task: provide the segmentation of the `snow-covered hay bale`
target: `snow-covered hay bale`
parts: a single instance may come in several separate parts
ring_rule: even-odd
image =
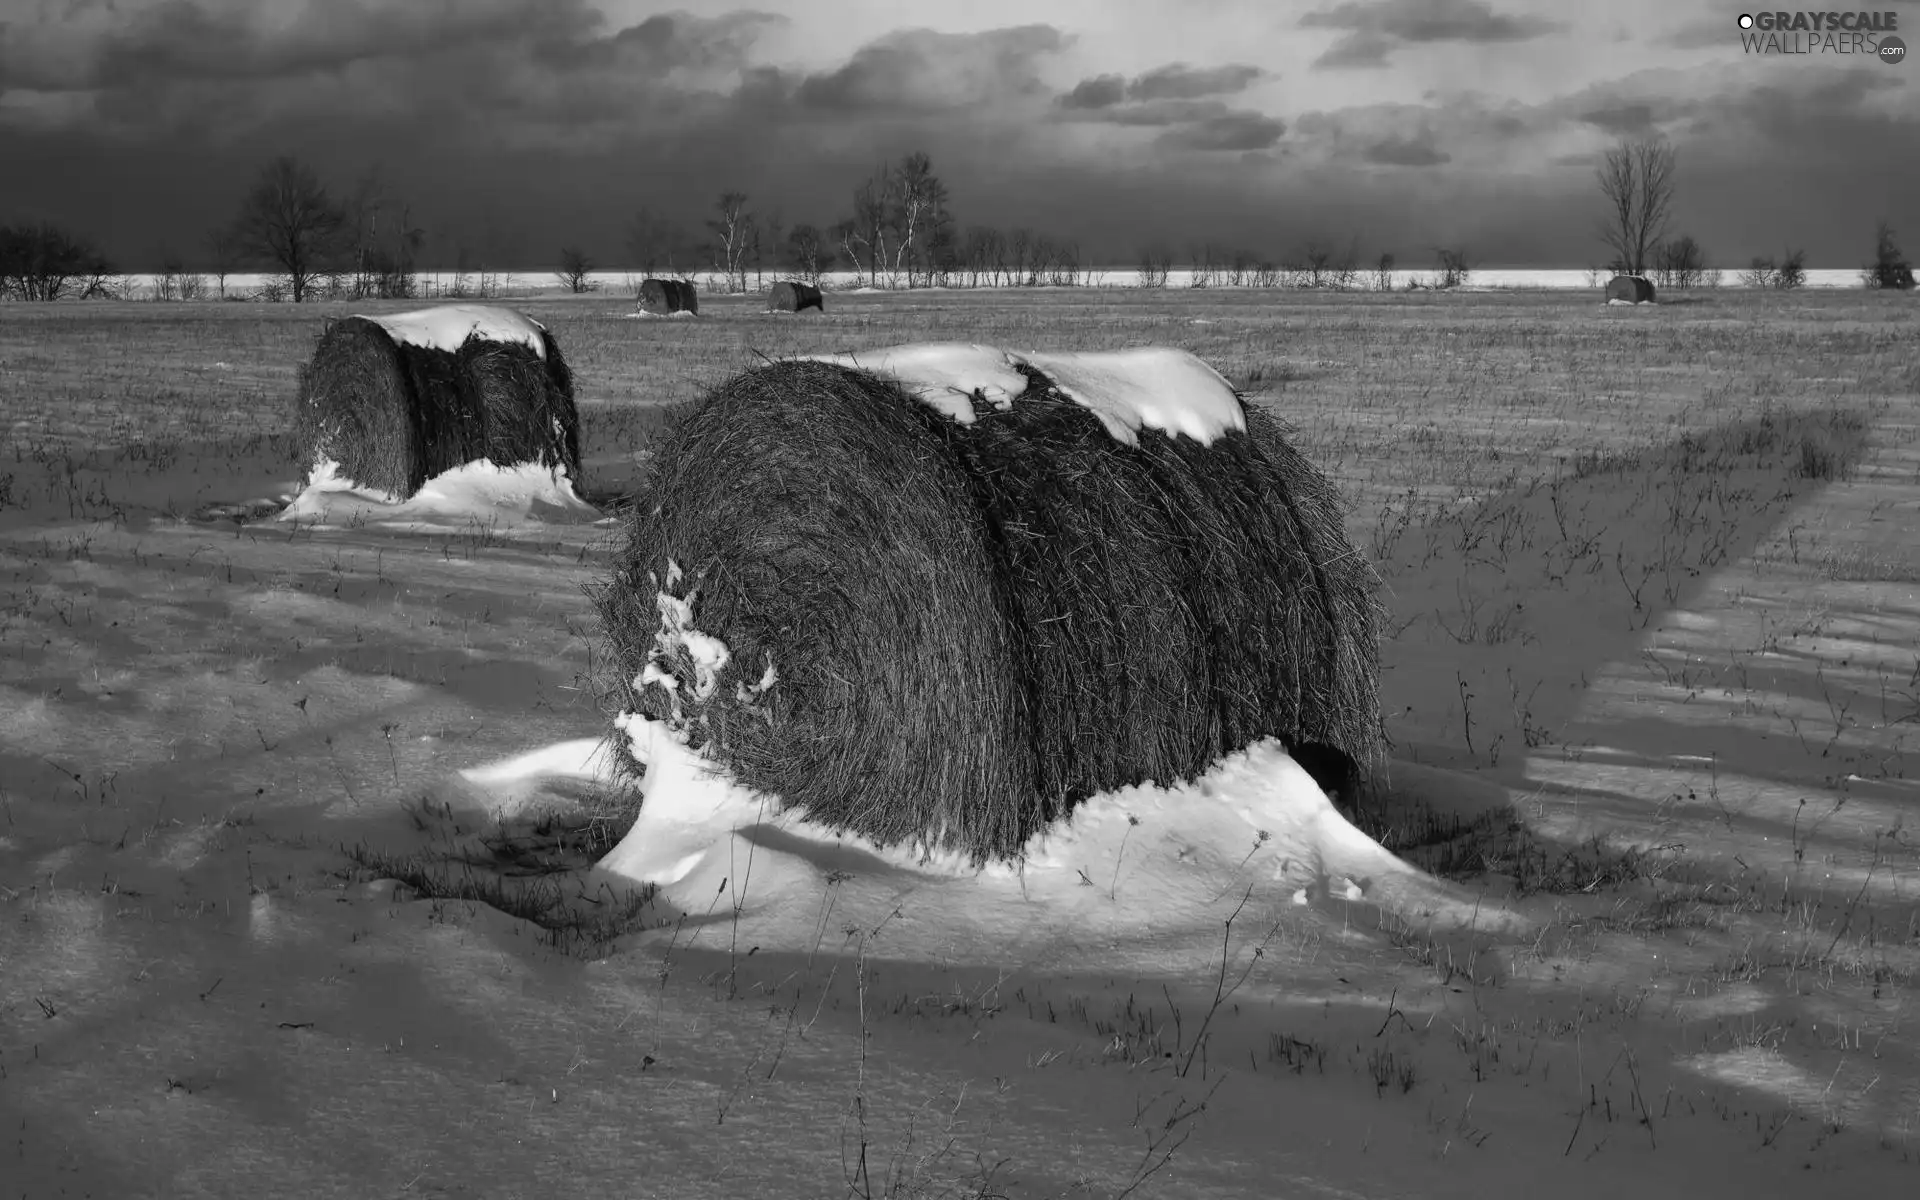
[[[1033,791],[1029,757],[1023,750],[1021,680],[985,525],[975,514],[971,479],[945,446],[942,418],[903,398],[894,384],[877,376],[815,363],[782,363],[737,377],[716,390],[673,427],[628,527],[628,542],[596,598],[617,662],[621,706],[682,725],[752,787],[804,806],[819,819],[899,843],[933,827],[965,845],[1018,845],[1022,817],[1012,810]],[[669,689],[661,673],[685,682]]]
[[[798,312],[810,309],[824,312],[823,292],[818,287],[794,281],[780,281],[774,284],[770,292],[769,311]]]
[[[898,363],[909,377],[834,362],[780,361],[722,384],[674,426],[631,518],[613,576],[595,594],[611,646],[618,728],[629,711],[666,725],[743,785],[871,842],[1003,860],[1090,795],[1136,784],[1191,781],[1224,756],[1272,736],[1372,768],[1380,745],[1376,577],[1342,532],[1339,497],[1263,412],[1244,405],[1211,369],[1179,351],[1017,356],[963,346],[958,357],[911,347]],[[1213,392],[1194,405],[1164,391],[1198,382]],[[1130,374],[1162,388],[1109,388]]]
[[[570,371],[549,331],[512,310],[473,306],[447,306],[386,317],[350,317],[327,322],[311,360],[301,368],[295,415],[296,450],[308,471],[331,462],[334,476],[402,501],[414,495],[430,477],[483,458],[500,467],[538,464],[580,482],[579,424]]]
[[[1653,302],[1655,298],[1655,291],[1653,283],[1644,277],[1628,275],[1619,275],[1610,279],[1605,288],[1605,297],[1609,303],[1617,301],[1636,304]]]
[[[698,310],[697,296],[692,281],[650,278],[641,283],[638,295],[638,306],[641,311],[661,315],[670,315],[681,312],[697,314]]]

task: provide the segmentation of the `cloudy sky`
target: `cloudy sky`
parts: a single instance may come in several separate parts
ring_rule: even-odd
[[[1681,148],[1677,218],[1721,264],[1804,246],[1813,265],[1853,266],[1867,255],[1874,220],[1888,217],[1920,250],[1920,61],[1888,66],[1864,55],[1746,56],[1734,23],[1744,0],[1304,0],[758,0],[655,4],[640,0],[0,0],[0,220],[56,219],[93,236],[128,266],[148,265],[165,249],[190,253],[267,157],[290,152],[312,163],[339,192],[374,171],[429,232],[429,253],[444,260],[459,245],[499,266],[548,266],[564,241],[618,266],[629,215],[645,204],[697,229],[720,190],[745,190],[760,213],[825,225],[847,214],[850,189],[880,161],[923,148],[948,184],[957,220],[1071,235],[1090,259],[1126,266],[1151,241],[1181,250],[1201,238],[1278,257],[1314,238],[1426,265],[1438,245],[1462,245],[1476,264],[1580,266],[1599,259],[1594,159],[1617,136],[1659,132]],[[1900,33],[1920,44],[1918,3]]]

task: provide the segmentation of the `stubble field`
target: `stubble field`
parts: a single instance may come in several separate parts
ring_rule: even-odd
[[[826,315],[782,318],[718,297],[694,320],[635,320],[617,297],[549,297],[516,304],[551,327],[577,375],[590,496],[612,510],[636,482],[664,408],[766,357],[941,339],[1047,350],[1169,344],[1191,349],[1281,416],[1353,503],[1348,532],[1380,565],[1391,611],[1382,678],[1394,768],[1356,823],[1484,908],[1485,925],[1442,931],[1368,904],[1305,907],[1173,944],[1082,943],[990,962],[944,956],[916,937],[910,896],[889,928],[846,928],[823,895],[812,946],[757,948],[650,927],[645,909],[571,887],[579,862],[620,835],[618,798],[585,797],[589,819],[503,834],[456,815],[455,770],[597,733],[594,612],[580,589],[603,569],[613,525],[320,530],[262,520],[298,476],[285,439],[296,372],[331,308],[242,304],[0,305],[0,1173],[7,1195],[1191,1196],[1532,1194],[1906,1194],[1920,1179],[1920,1046],[1911,1006],[1920,945],[1920,532],[1920,308],[1907,296],[1706,292],[1632,309],[1562,293],[1363,294],[1062,292],[829,296]]]

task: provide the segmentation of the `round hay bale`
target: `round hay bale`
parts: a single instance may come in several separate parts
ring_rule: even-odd
[[[490,310],[452,306],[384,319],[355,316],[327,322],[311,360],[301,368],[294,417],[296,451],[309,471],[322,461],[334,462],[338,476],[401,501],[412,497],[430,477],[484,458],[501,467],[537,463],[580,482],[579,422],[570,371],[549,331],[517,314],[499,309],[500,320],[490,324],[473,318]]]
[[[1020,844],[1034,790],[1023,738],[1023,695],[985,523],[974,510],[967,475],[942,445],[951,435],[941,418],[875,376],[821,363],[783,363],[734,378],[677,421],[658,456],[612,575],[594,594],[618,665],[620,706],[680,723],[751,788],[801,806],[818,818],[895,845],[934,830],[939,841],[993,847]],[[701,643],[671,633],[686,626],[662,595],[686,601],[693,626],[723,633],[727,665],[703,682],[693,658]],[[664,649],[688,687],[634,686]]]
[[[810,309],[824,312],[824,296],[819,288],[808,284],[792,281],[779,281],[774,284],[770,292],[769,311],[799,312]]]
[[[1605,296],[1608,302],[1619,301],[1636,304],[1653,302],[1655,298],[1655,291],[1653,283],[1644,277],[1629,275],[1618,275],[1609,280],[1605,288]]]
[[[1130,445],[1028,362],[1017,403],[974,402],[971,422],[951,420],[889,379],[838,364],[786,361],[735,378],[697,406],[661,448],[656,476],[635,509],[613,580],[596,592],[619,678],[616,707],[667,722],[707,749],[743,785],[880,844],[965,852],[977,861],[1016,857],[1028,839],[1097,791],[1192,780],[1221,758],[1270,736],[1369,769],[1379,760],[1377,579],[1342,532],[1339,496],[1263,412],[1238,403],[1246,422],[1209,442],[1143,427]]]
[[[658,315],[671,315],[679,312],[698,313],[697,295],[691,281],[650,278],[642,283],[638,295],[638,306],[640,310]]]

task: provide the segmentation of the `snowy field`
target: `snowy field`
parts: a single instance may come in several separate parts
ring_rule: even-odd
[[[760,298],[713,298],[690,320],[632,321],[630,293],[529,299],[577,374],[589,509],[520,479],[463,475],[402,509],[336,490],[285,510],[299,484],[287,424],[296,371],[334,306],[174,303],[0,304],[0,1128],[7,1195],[1197,1197],[1905,1195],[1920,1184],[1920,844],[1906,822],[1920,795],[1920,313],[1911,298],[1833,289],[1777,295],[1713,289],[1612,309],[1582,291],[1358,294],[1120,289],[834,295],[824,314],[765,314]],[[581,588],[600,577],[662,408],[769,356],[847,354],[912,341],[979,343],[1049,353],[1163,344],[1191,350],[1281,417],[1354,502],[1348,534],[1380,562],[1391,611],[1381,684],[1394,748],[1390,782],[1350,824],[1268,747],[1234,757],[1189,787],[1100,796],[1021,873],[925,870],[760,823],[722,829],[670,897],[637,894],[608,862],[636,808],[602,773],[595,614]],[[662,778],[697,771],[665,754]]]

